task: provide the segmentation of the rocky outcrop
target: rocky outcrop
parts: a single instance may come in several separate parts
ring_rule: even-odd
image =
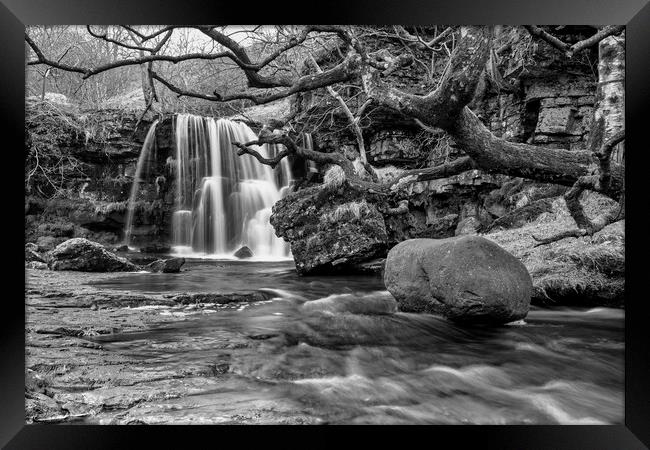
[[[274,204],[271,221],[277,236],[282,237],[290,243],[297,270],[299,274],[322,273],[344,270],[354,270],[357,263],[366,262],[384,254],[388,238],[383,216],[378,210],[375,204],[365,200],[359,200],[359,193],[347,186],[333,187],[326,185],[303,190],[290,195]]]
[[[117,256],[113,253],[109,251],[102,245],[83,238],[75,238],[66,241],[60,244],[53,250],[49,254],[49,260],[48,265],[51,270],[66,270],[92,272],[103,272],[134,271],[138,269],[136,265],[123,258]]]
[[[178,273],[185,262],[185,258],[171,258],[167,259],[161,259],[153,262],[145,266],[145,270],[153,272],[170,273]]]
[[[49,250],[67,238],[82,237],[108,245],[114,245],[122,240],[129,196],[141,147],[153,119],[149,114],[143,118],[133,111],[110,109],[80,111],[75,108],[53,107],[43,111],[47,104],[28,102],[26,110],[26,153],[31,156],[37,147],[41,155],[51,147],[61,154],[62,186],[56,196],[47,180],[34,180],[38,188],[28,189],[25,203],[26,223],[26,238],[36,243],[39,237],[51,238],[43,246]],[[155,183],[156,175],[168,174],[170,168],[166,160],[174,153],[173,121],[171,116],[164,116],[155,130],[157,149],[154,160],[150,162],[151,171],[140,185],[140,203],[135,205],[133,223],[132,244],[137,246],[168,239],[174,202],[173,183]]]
[[[436,313],[459,322],[504,323],[524,318],[528,313],[532,291],[532,282],[527,270],[519,260],[491,241],[477,236],[463,236],[438,240],[430,239],[416,239],[404,241],[390,250],[387,257],[384,280],[387,289],[397,300],[401,311]]]

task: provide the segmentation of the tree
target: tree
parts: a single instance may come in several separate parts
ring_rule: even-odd
[[[565,198],[578,227],[574,235],[590,234],[623,215],[624,166],[611,158],[612,150],[624,140],[622,91],[606,77],[622,77],[624,68],[622,44],[624,29],[620,26],[606,26],[594,31],[593,35],[573,44],[565,43],[544,28],[533,26],[524,27],[534,38],[545,41],[569,57],[600,44],[599,74],[601,81],[599,92],[588,150],[572,151],[511,142],[494,135],[469,107],[478,87],[487,77],[507,89],[507,85],[494,67],[495,57],[507,50],[507,46],[497,46],[499,27],[451,27],[427,29],[396,27],[371,28],[322,25],[301,27],[276,27],[259,34],[258,30],[229,30],[225,27],[207,26],[186,27],[168,26],[143,32],[129,26],[121,26],[137,38],[137,46],[114,39],[115,46],[140,51],[137,55],[91,66],[67,63],[65,58],[54,59],[45,55],[27,33],[26,41],[36,57],[28,65],[45,65],[65,71],[78,73],[85,79],[122,67],[146,64],[152,91],[155,81],[179,97],[188,97],[214,102],[246,102],[250,104],[265,104],[295,95],[324,89],[339,103],[355,135],[362,161],[367,163],[360,121],[369,105],[393,110],[432,132],[444,131],[465,156],[449,163],[434,167],[409,171],[390,183],[382,184],[364,179],[341,153],[324,153],[299,147],[285,124],[273,124],[253,142],[237,143],[238,154],[252,154],[260,163],[275,166],[286,156],[296,154],[313,161],[340,166],[349,182],[376,192],[388,192],[398,184],[444,177],[474,168],[488,172],[571,186]],[[209,93],[193,89],[164,75],[159,67],[196,61],[218,63],[237,71],[246,82],[230,89],[222,84]],[[170,38],[176,30],[189,28],[207,38],[212,47],[208,50],[168,53],[159,45],[142,50],[148,41]],[[580,193],[586,189],[599,192],[620,202],[620,213],[591,220],[585,217],[579,202]],[[425,68],[421,88],[408,90],[391,84],[391,74],[405,67]],[[363,95],[355,114],[336,88],[356,83]],[[283,144],[286,148],[273,158],[263,158],[251,146],[263,143]],[[396,46],[375,48],[369,38],[374,35],[397,42]],[[330,60],[326,68],[314,57],[322,47]],[[437,77],[435,60],[446,62],[444,71]],[[549,242],[564,236],[555,236],[540,241]],[[245,42],[255,36],[256,43]]]

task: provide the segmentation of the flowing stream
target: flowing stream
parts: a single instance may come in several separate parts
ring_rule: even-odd
[[[291,262],[249,262],[190,260],[181,274],[134,273],[102,282],[104,287],[149,293],[174,292],[228,292],[262,290],[272,293],[272,300],[225,308],[211,307],[183,312],[168,312],[178,316],[178,321],[142,332],[97,337],[106,349],[127,353],[155,364],[159,362],[185,367],[193,364],[224,361],[229,368],[215,386],[201,388],[190,397],[162,401],[153,414],[160,414],[160,421],[187,423],[212,422],[227,410],[259,411],[269,407],[277,414],[299,412],[316,423],[533,424],[610,424],[623,422],[624,378],[624,311],[615,309],[533,308],[525,320],[497,328],[462,328],[434,315],[400,313],[384,315],[306,313],[300,305],[320,298],[345,299],[363,302],[388,296],[379,277],[369,276],[298,277]]]

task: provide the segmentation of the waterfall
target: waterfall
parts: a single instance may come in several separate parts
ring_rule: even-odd
[[[125,238],[124,242],[128,247],[131,243],[131,238],[133,230],[133,219],[136,201],[139,192],[140,184],[143,180],[143,176],[147,176],[152,159],[155,159],[156,142],[155,135],[158,120],[155,120],[152,124],[148,131],[140,153],[134,176],[129,198],[128,205],[125,227]],[[154,155],[151,154],[151,149],[154,149]]]
[[[302,141],[303,147],[309,150],[314,150],[313,139],[311,133],[302,133]],[[306,168],[307,172],[307,178],[311,178],[312,175],[318,172],[317,166],[315,162],[311,160],[306,160],[307,164]]]
[[[176,187],[176,208],[172,218],[172,234],[175,251],[184,255],[209,256],[229,256],[243,245],[249,246],[256,258],[268,259],[285,258],[290,256],[288,244],[276,236],[269,221],[272,205],[284,195],[292,179],[288,161],[283,159],[275,171],[269,166],[262,164],[250,155],[238,156],[233,142],[246,143],[257,139],[256,134],[245,124],[224,119],[216,119],[180,113],[176,118],[176,158],[175,165]],[[268,158],[281,150],[281,146],[264,145],[252,147],[263,156]]]

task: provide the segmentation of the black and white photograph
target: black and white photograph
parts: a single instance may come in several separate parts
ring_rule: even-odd
[[[28,25],[25,29],[25,242],[25,424],[62,425],[625,425],[625,303],[626,25],[604,25]]]

